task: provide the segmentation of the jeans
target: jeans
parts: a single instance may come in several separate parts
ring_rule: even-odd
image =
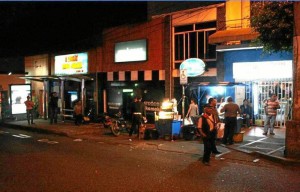
[[[50,124],[54,123],[53,122],[53,120],[56,125],[57,122],[57,116],[58,112],[57,108],[50,108]]]
[[[31,124],[29,123],[33,124],[33,109],[30,109],[25,112],[27,112],[27,116],[28,124]]]
[[[264,133],[268,133],[268,128],[270,128],[270,133],[273,133],[274,129],[274,125],[276,118],[276,116],[271,116],[267,115],[265,116],[264,127]]]

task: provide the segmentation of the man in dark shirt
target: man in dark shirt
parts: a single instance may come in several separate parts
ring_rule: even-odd
[[[139,129],[141,124],[143,120],[146,116],[146,112],[144,103],[141,100],[143,99],[139,96],[137,97],[136,97],[134,102],[131,105],[132,122],[132,126],[130,132],[129,131],[129,136],[132,136],[133,132],[136,132],[138,136],[139,133]],[[137,127],[138,125],[138,129]]]

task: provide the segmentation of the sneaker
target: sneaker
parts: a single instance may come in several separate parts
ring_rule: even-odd
[[[264,131],[263,135],[267,135],[266,131],[265,133]]]
[[[217,152],[213,152],[213,154],[217,155],[223,153],[219,151],[215,151]]]
[[[272,132],[271,134],[270,132],[270,135],[274,135],[276,134]]]

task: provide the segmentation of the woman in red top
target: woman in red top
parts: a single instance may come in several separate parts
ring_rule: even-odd
[[[33,122],[33,109],[34,105],[33,100],[32,102],[30,96],[27,96],[27,100],[23,103],[26,105],[27,118],[29,126],[31,122],[31,124],[35,124]]]

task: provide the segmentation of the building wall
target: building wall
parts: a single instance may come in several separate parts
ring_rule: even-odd
[[[12,84],[25,84],[25,80],[23,79],[19,79],[20,75],[9,75],[11,76],[5,75],[0,75],[0,89],[6,91],[9,90],[9,85]],[[1,88],[2,86],[2,89]]]
[[[102,59],[98,60],[99,69],[103,72],[125,71],[148,70],[161,70],[165,68],[165,64],[163,62],[164,52],[163,47],[164,23],[163,19],[159,18],[148,22],[139,24],[123,26],[118,27],[105,30],[103,34]],[[148,59],[147,61],[137,62],[115,63],[114,60],[114,49],[115,43],[129,41],[138,40],[141,39],[148,39],[148,51],[147,55]],[[101,57],[101,54],[98,55]]]

